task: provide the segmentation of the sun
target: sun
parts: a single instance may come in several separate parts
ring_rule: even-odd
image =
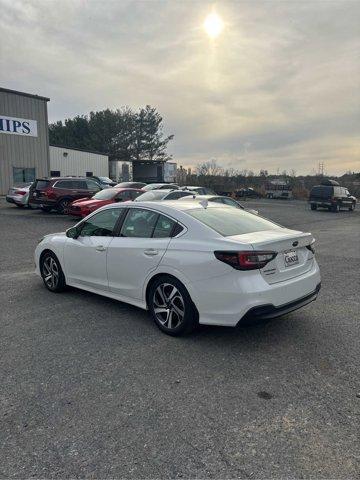
[[[206,18],[203,25],[206,32],[210,38],[217,38],[221,33],[224,27],[224,24],[221,18],[217,13],[213,12],[212,11]]]

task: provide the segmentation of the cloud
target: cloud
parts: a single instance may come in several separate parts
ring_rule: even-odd
[[[295,168],[299,173],[308,173],[322,160],[330,174],[342,173],[345,169],[360,170],[358,130],[360,126],[360,81],[359,36],[360,4],[351,1],[283,2],[223,1],[214,6],[225,22],[223,34],[214,42],[203,33],[202,22],[214,5],[206,1],[190,2],[156,1],[39,1],[27,2],[0,0],[2,14],[0,20],[1,37],[0,54],[1,83],[6,87],[50,96],[49,117],[51,121],[109,107],[155,105],[164,117],[167,133],[175,133],[175,138],[170,148],[178,162],[188,166],[213,157],[234,168],[267,169],[271,171]]]

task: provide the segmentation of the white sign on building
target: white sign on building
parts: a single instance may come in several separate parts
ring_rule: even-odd
[[[36,137],[38,136],[37,131],[37,121],[29,119],[18,118],[6,116],[0,114],[0,133]]]

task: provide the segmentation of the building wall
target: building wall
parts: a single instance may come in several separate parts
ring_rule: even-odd
[[[86,172],[92,172],[93,175],[100,176],[109,176],[109,163],[108,156],[102,154],[87,152],[79,150],[62,147],[50,146],[50,172],[56,171],[59,172],[59,176],[67,176],[71,175],[76,176],[86,176]]]
[[[165,182],[169,182],[171,183],[176,182],[177,174],[177,164],[174,162],[166,162],[164,165],[164,180]]]
[[[47,176],[49,172],[49,149],[48,128],[47,105],[47,98],[24,95],[17,92],[10,92],[0,88],[0,115],[37,121],[37,136],[27,136],[5,133],[0,130],[0,195],[6,194],[9,188],[13,183],[13,167],[24,168],[35,168],[35,177]]]

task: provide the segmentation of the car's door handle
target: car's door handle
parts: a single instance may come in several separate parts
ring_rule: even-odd
[[[102,252],[106,250],[106,248],[102,245],[100,245],[96,247],[96,250]]]
[[[158,250],[152,249],[148,249],[144,251],[144,254],[148,256],[154,256],[159,254]]]

